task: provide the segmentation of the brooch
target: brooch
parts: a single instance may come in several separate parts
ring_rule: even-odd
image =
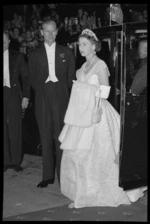
[[[63,58],[65,57],[64,53],[62,53],[61,52],[60,57],[62,60],[62,62],[66,62],[67,61]]]
[[[64,53],[62,53],[58,56],[60,56],[60,58],[64,59]]]

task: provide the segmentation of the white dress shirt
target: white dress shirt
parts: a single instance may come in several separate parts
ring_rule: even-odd
[[[9,53],[7,49],[5,52],[4,50],[3,57],[3,86],[6,86],[10,88],[10,80],[9,65]]]
[[[55,54],[56,42],[55,42],[50,46],[46,43],[44,43],[46,50],[48,61],[49,75],[46,81],[44,82],[47,83],[48,81],[57,82],[58,80],[55,74]]]

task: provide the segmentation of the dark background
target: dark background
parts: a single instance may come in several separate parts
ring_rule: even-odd
[[[55,2],[57,3],[57,7],[56,8],[62,19],[63,18],[66,16],[73,17],[77,15],[77,10],[80,8],[84,8],[82,9],[87,10],[88,13],[93,13],[94,11],[96,12],[96,16],[102,16],[102,18],[107,7],[109,7],[110,4],[98,3],[100,4],[94,3],[86,3],[82,4],[74,3],[59,3]],[[11,19],[14,12],[19,13],[17,14],[22,14],[24,13],[23,4],[18,4],[12,5],[4,4],[3,7],[3,16],[4,20],[9,19]],[[122,9],[125,17],[128,17],[129,10],[143,11],[143,10],[147,8],[147,4],[121,4]],[[47,7],[47,4],[44,4],[45,8]],[[29,5],[31,4],[26,4]]]

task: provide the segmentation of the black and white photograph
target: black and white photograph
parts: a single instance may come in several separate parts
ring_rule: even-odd
[[[3,143],[3,166],[2,221],[115,221],[148,222],[148,181],[147,122],[147,21],[148,4],[94,3],[59,3],[54,4],[3,4]]]

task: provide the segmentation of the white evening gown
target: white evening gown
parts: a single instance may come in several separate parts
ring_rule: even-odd
[[[101,120],[99,123],[90,125],[87,127],[81,127],[73,125],[65,124],[59,137],[61,144],[61,148],[63,152],[61,164],[61,192],[73,201],[76,208],[99,206],[109,206],[116,207],[122,204],[131,204],[126,192],[119,186],[119,166],[114,161],[119,150],[120,132],[120,115],[106,99],[102,99],[102,108],[103,112]],[[90,70],[88,74],[84,73],[85,62],[77,72],[76,76],[81,85],[85,83],[90,86],[95,86],[100,85],[96,74],[102,69],[107,68],[105,62],[99,59],[96,63],[94,67]],[[71,144],[73,148],[68,148]],[[81,95],[83,96],[81,87]],[[108,75],[109,77],[109,70]]]

